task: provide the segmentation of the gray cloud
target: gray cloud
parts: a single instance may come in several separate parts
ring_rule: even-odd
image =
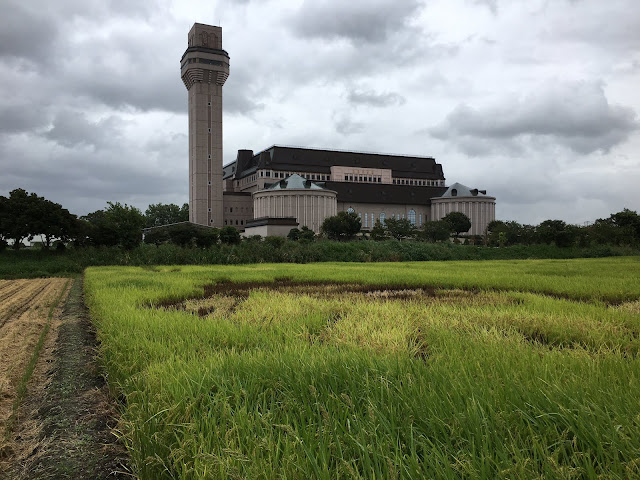
[[[17,133],[34,130],[46,126],[48,122],[47,117],[43,112],[33,108],[28,104],[22,103],[15,105],[0,106],[0,135]]]
[[[292,28],[300,36],[312,38],[335,38],[346,39],[356,42],[361,42],[377,44],[385,42],[390,35],[407,26],[408,21],[418,12],[421,6],[421,2],[417,0],[370,0],[366,2],[334,1],[326,0],[306,0],[293,18]]]
[[[335,131],[343,135],[350,135],[360,133],[364,130],[364,123],[355,121],[351,119],[348,115],[344,114],[334,114],[334,119]]]
[[[365,105],[375,107],[386,107],[394,105],[403,105],[407,100],[402,96],[394,92],[381,93],[377,93],[374,91],[350,90],[347,96],[348,101],[352,104],[357,105]]]
[[[47,139],[55,141],[58,144],[65,147],[74,147],[80,145],[89,145],[95,147],[99,147],[110,144],[121,136],[120,131],[124,126],[122,118],[112,116],[93,122],[88,120],[83,112],[76,112],[67,110],[58,112],[53,122],[53,127],[44,134]]]
[[[635,112],[632,108],[608,104],[601,84],[581,82],[568,84],[548,83],[535,92],[521,99],[509,99],[497,105],[478,109],[465,105],[460,105],[449,114],[441,124],[428,130],[433,137],[457,143],[462,151],[472,154],[489,153],[500,148],[518,148],[518,143],[524,140],[545,138],[562,145],[581,155],[597,151],[606,152],[625,141],[639,126]]]
[[[0,21],[0,58],[21,59],[36,63],[49,63],[53,61],[51,54],[58,39],[59,27],[46,7],[27,2],[7,0],[2,7],[3,12]]]
[[[560,41],[574,41],[605,50],[609,53],[613,50],[623,53],[636,53],[640,44],[640,9],[634,4],[624,0],[609,0],[605,2],[591,0],[593,1],[572,1],[572,8],[567,12],[571,15],[579,16],[579,21],[568,21],[564,18],[557,18],[550,24],[543,36],[543,40]]]

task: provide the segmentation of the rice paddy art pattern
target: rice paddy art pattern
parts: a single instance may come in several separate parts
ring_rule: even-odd
[[[101,354],[112,386],[122,397],[123,416],[120,428],[139,478],[640,478],[640,366],[638,357],[640,332],[640,263],[637,258],[603,260],[465,263],[266,265],[234,267],[89,268],[85,288],[102,344]]]

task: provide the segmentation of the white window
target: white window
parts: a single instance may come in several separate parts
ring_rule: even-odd
[[[384,212],[383,212],[381,213],[380,214],[380,220],[381,224],[383,224],[384,226],[385,222],[386,216]]]
[[[353,213],[356,211],[351,207],[350,206],[347,210],[347,213]]]
[[[412,225],[416,225],[416,214],[415,210],[411,209],[408,213],[408,219],[409,221]]]
[[[364,215],[364,227],[368,227],[368,215],[366,212]]]

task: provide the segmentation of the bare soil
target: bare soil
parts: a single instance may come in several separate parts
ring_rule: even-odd
[[[112,432],[117,419],[114,405],[95,360],[96,339],[82,296],[81,279],[73,283],[63,309],[54,318],[44,347],[28,388],[27,396],[18,411],[15,425],[5,444],[5,459],[0,458],[0,480],[42,479],[118,479],[131,478],[126,466],[126,452]],[[0,284],[0,296],[12,287]],[[32,305],[40,297],[36,296],[29,300]],[[46,282],[53,279],[41,279],[32,282]],[[0,334],[0,343],[5,343],[4,335]],[[23,298],[30,299],[30,294],[23,294]],[[30,292],[38,291],[36,285]],[[3,329],[12,323],[12,318]],[[50,290],[44,289],[40,295]]]

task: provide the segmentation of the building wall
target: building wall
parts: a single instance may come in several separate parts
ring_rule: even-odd
[[[431,199],[432,204],[431,206],[432,216],[434,220],[440,220],[449,213],[456,211],[461,212],[468,216],[471,221],[471,228],[468,234],[473,235],[484,235],[488,224],[495,219],[495,197],[457,197],[435,198]]]
[[[223,226],[222,135],[222,89],[229,72],[228,55],[222,49],[222,31],[220,27],[205,25],[195,23],[188,35],[188,47],[181,61],[181,75],[188,92],[189,137],[189,221],[198,224],[219,227]]]
[[[337,214],[337,208],[336,193],[328,190],[307,190],[288,189],[284,190],[266,190],[253,193],[254,211],[254,219],[266,217],[273,218],[295,217],[300,227],[305,226],[319,234],[321,224],[326,218]]]
[[[251,195],[237,195],[225,193],[224,198],[223,226],[233,226],[241,230],[245,229],[246,222],[253,219],[253,203]]]
[[[354,212],[360,216],[363,229],[371,229],[375,223],[376,220],[380,220],[380,215],[384,213],[385,219],[394,218],[401,218],[410,219],[410,211],[415,212],[415,226],[420,227],[426,222],[430,220],[431,209],[429,205],[406,204],[389,204],[367,203],[356,203],[338,202],[338,211],[347,211],[351,208]]]
[[[336,181],[340,182],[349,181],[388,184],[392,184],[392,171],[389,169],[364,168],[341,166],[331,166],[331,181]]]
[[[292,228],[297,228],[290,225],[261,225],[259,226],[251,227],[245,230],[242,235],[248,237],[255,235],[259,235],[263,237],[272,236],[276,236],[287,237]]]

